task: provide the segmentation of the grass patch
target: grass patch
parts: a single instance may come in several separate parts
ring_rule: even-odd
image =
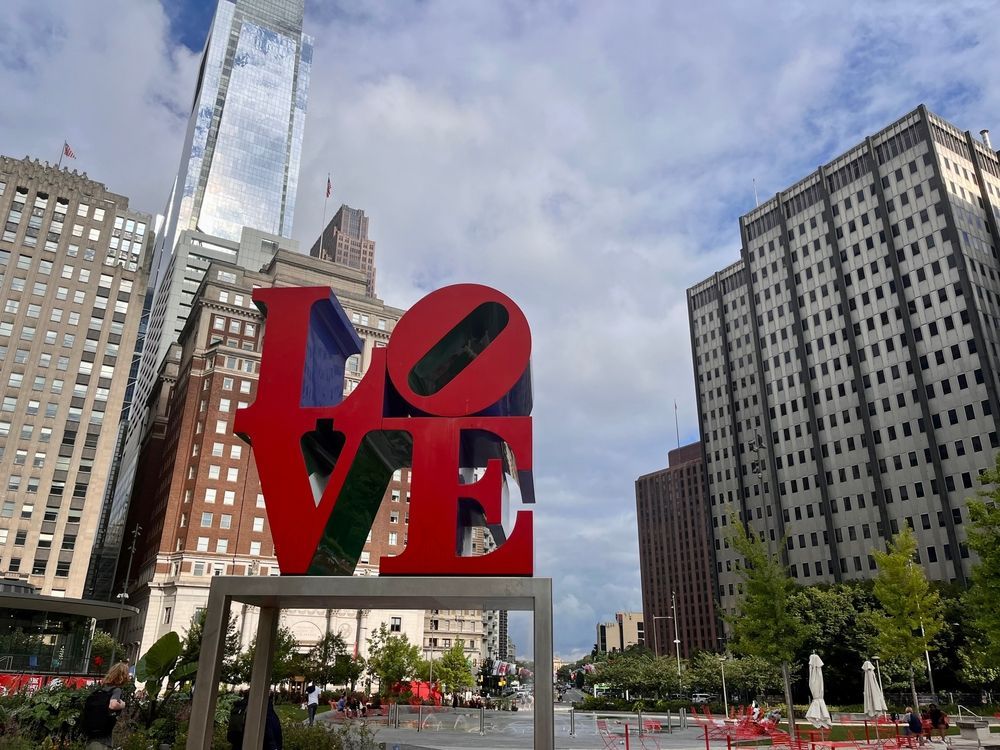
[[[279,704],[275,705],[275,712],[281,720],[304,721],[308,718],[308,712],[296,704],[286,703],[288,704]],[[318,715],[330,710],[329,704],[319,704],[317,712]]]

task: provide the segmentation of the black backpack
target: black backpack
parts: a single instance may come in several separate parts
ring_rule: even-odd
[[[82,718],[82,728],[87,737],[91,739],[111,736],[118,716],[109,709],[113,691],[102,687],[92,692],[85,700]]]
[[[241,699],[235,703],[231,709],[229,717],[229,724],[227,734],[227,738],[231,741],[241,741],[244,733],[248,701]]]

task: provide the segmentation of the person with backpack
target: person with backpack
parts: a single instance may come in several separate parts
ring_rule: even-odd
[[[123,661],[114,665],[103,680],[101,685],[86,698],[81,719],[81,725],[87,740],[86,750],[106,750],[113,747],[112,734],[120,713],[126,706],[121,688],[129,682],[130,677],[128,664]]]
[[[227,734],[227,740],[231,743],[233,750],[242,750],[243,740],[248,703],[248,695],[245,690],[230,710]]]

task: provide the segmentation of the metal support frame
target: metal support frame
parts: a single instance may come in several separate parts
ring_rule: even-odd
[[[276,632],[281,609],[299,608],[368,609],[496,609],[532,611],[536,675],[534,686],[534,750],[555,749],[553,685],[546,665],[552,663],[552,580],[547,578],[503,577],[419,577],[397,576],[372,577],[270,576],[219,576],[212,579],[188,733],[187,750],[210,750],[229,612],[233,601],[261,608],[244,741],[244,748],[261,747]]]

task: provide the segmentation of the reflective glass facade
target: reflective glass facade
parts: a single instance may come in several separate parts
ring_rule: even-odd
[[[139,449],[150,423],[147,403],[161,363],[190,311],[190,300],[200,281],[200,265],[187,265],[188,249],[178,245],[185,230],[222,239],[211,244],[220,254],[234,253],[229,243],[240,243],[245,228],[283,237],[291,236],[312,56],[312,39],[302,33],[304,0],[219,0],[204,51],[180,165],[166,209],[164,231],[157,237],[157,255],[150,273],[151,283],[157,290],[149,312],[149,324],[134,387],[135,408],[130,409],[117,477],[98,554],[92,564],[88,592],[95,598],[109,598],[112,579],[100,562],[118,560],[136,473]],[[246,262],[261,267],[256,253],[249,253]]]
[[[244,226],[284,236],[291,235],[312,54],[312,39],[302,34],[303,0],[220,0],[205,49],[184,150],[171,202],[163,255],[170,253],[181,230],[194,229],[237,241]]]

